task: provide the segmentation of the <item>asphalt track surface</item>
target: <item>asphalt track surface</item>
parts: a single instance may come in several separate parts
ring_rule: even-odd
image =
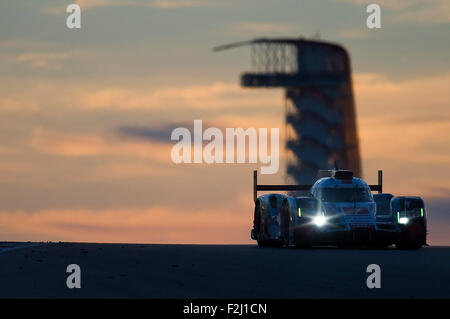
[[[260,248],[253,245],[155,245],[121,244],[52,243],[35,245],[29,244],[14,244],[16,249],[0,249],[0,298],[450,298],[450,247],[428,247],[412,251],[400,251],[395,249],[379,250],[345,250],[332,248],[298,249]],[[81,289],[69,289],[66,285],[66,269],[69,264],[78,264],[81,268]],[[369,289],[366,285],[367,274],[366,269],[369,264],[378,264],[381,268],[381,289]]]

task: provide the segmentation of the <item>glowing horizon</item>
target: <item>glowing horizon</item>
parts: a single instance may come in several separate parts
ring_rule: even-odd
[[[5,27],[0,30],[0,54],[2,58],[0,87],[0,240],[190,243],[254,243],[250,238],[253,214],[251,171],[260,167],[253,164],[175,164],[169,159],[173,142],[164,138],[168,127],[201,119],[209,126],[243,128],[280,128],[280,144],[284,141],[283,90],[254,90],[239,88],[238,75],[249,68],[248,52],[239,49],[224,55],[210,51],[215,45],[265,36],[297,37],[321,32],[323,38],[343,45],[350,52],[363,175],[368,183],[375,182],[378,168],[384,170],[384,191],[400,195],[418,195],[424,197],[429,212],[430,244],[450,245],[450,218],[446,214],[450,201],[450,69],[445,62],[450,60],[449,26],[450,7],[439,1],[431,1],[419,9],[402,0],[398,7],[383,0],[383,28],[375,31],[368,30],[362,22],[365,1],[306,1],[302,3],[270,1],[254,6],[236,1],[132,1],[77,1],[83,9],[83,29],[71,32],[65,26],[64,6],[72,1],[41,0],[24,6],[18,3],[0,4],[0,17]],[[264,183],[284,183],[285,155],[281,144],[279,174],[260,177]]]

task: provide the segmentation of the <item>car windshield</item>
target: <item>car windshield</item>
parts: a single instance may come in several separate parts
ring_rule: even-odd
[[[376,214],[379,215],[389,215],[391,214],[390,209],[390,198],[388,197],[375,197],[374,195],[374,199],[376,203]]]
[[[321,189],[321,201],[328,202],[370,202],[374,200],[369,189],[361,187],[356,187],[354,188],[325,188]]]
[[[400,199],[398,203],[398,205],[395,205],[398,210],[399,211],[401,216],[405,216],[409,217],[420,216],[423,214],[423,205],[422,201],[418,200],[404,199]]]

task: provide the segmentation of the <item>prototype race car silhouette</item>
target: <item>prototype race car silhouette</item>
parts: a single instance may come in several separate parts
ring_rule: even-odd
[[[373,196],[377,206],[376,215],[377,226],[380,230],[387,229],[398,229],[391,243],[395,243],[396,246],[401,249],[415,248],[419,248],[426,244],[427,226],[425,207],[423,199],[416,196],[401,196],[395,197],[391,194],[374,194]]]
[[[340,170],[327,171],[328,176],[319,179],[312,185],[258,185],[256,171],[254,171],[254,199],[255,203],[253,228],[251,232],[251,238],[257,241],[259,247],[271,246],[290,247],[309,247],[315,245],[332,245],[340,247],[361,247],[384,248],[394,244],[400,249],[415,249],[426,245],[426,215],[424,201],[419,197],[395,197],[391,194],[382,194],[382,171],[378,171],[378,185],[369,185],[363,180],[353,176],[352,171]],[[275,193],[265,194],[257,198],[257,191],[296,191],[309,192],[309,196],[292,196]],[[378,191],[378,194],[372,195],[372,191]]]

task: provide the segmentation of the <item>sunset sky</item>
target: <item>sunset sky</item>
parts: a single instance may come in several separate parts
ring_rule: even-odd
[[[178,126],[192,126],[195,119],[202,119],[205,127],[279,128],[283,136],[283,89],[244,89],[239,87],[239,74],[250,68],[249,47],[217,53],[212,52],[213,46],[260,37],[313,37],[319,33],[321,39],[342,44],[350,52],[364,179],[375,184],[377,169],[384,169],[384,191],[399,195],[416,195],[425,197],[429,215],[430,244],[450,245],[450,0],[377,0],[272,1],[266,0],[231,1],[173,0],[4,0],[0,5],[0,240],[172,243],[249,243],[253,214],[251,173],[256,164],[173,164],[170,158],[171,147],[170,130]],[[71,30],[66,27],[66,5],[77,2],[82,10],[81,30]],[[373,2],[378,3],[382,11],[382,29],[366,28],[366,5]],[[284,179],[283,161],[278,174],[261,176],[262,183],[282,183]]]

